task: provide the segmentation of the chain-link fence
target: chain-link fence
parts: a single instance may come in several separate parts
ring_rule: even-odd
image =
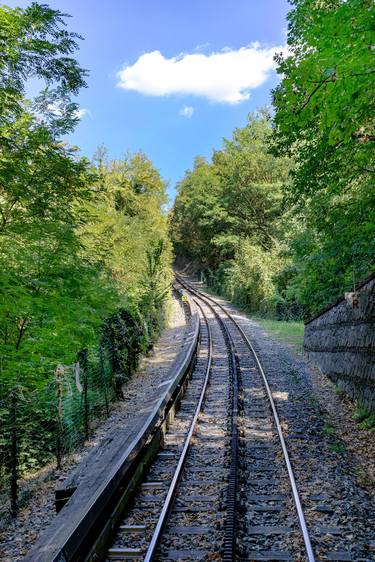
[[[77,362],[71,365],[57,365],[48,385],[32,391],[20,385],[3,383],[0,387],[0,520],[9,515],[15,516],[19,505],[20,495],[20,483],[47,465],[61,467],[63,459],[75,451],[89,438],[96,420],[109,415],[111,402],[122,397],[122,384],[137,368],[141,353],[150,346],[150,332],[145,323],[125,310],[121,310],[106,321],[98,348],[81,350],[78,354]]]
[[[165,306],[170,290],[167,271],[168,253],[164,256],[164,242],[160,240],[146,251],[147,260],[144,278],[140,286],[142,294],[137,305],[130,299],[100,325],[98,347],[80,350],[74,364],[57,366],[50,357],[39,358],[31,354],[27,372],[22,372],[22,365],[17,360],[16,350],[7,344],[0,347],[0,527],[8,515],[15,516],[26,495],[32,494],[35,487],[47,474],[54,478],[54,468],[61,468],[63,459],[80,448],[89,437],[101,418],[110,414],[111,403],[116,399],[123,398],[123,384],[137,369],[141,355],[150,349],[164,321]],[[43,359],[43,370],[33,369],[33,365],[39,366],[39,359]],[[29,332],[29,342],[34,337]]]

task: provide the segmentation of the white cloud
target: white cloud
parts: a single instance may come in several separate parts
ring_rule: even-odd
[[[61,107],[57,104],[56,103],[52,103],[47,105],[47,110],[52,114],[58,117],[59,117],[63,115],[63,111]],[[74,112],[73,116],[78,119],[82,119],[85,115],[90,114],[89,110],[85,108],[79,108],[78,110]]]
[[[157,96],[164,96],[172,94],[197,95],[205,97],[211,101],[233,104],[249,99],[251,90],[263,84],[267,79],[270,73],[275,67],[274,54],[284,49],[279,46],[268,48],[262,48],[258,42],[251,45],[235,50],[227,48],[207,55],[202,53],[184,54],[170,58],[165,58],[159,50],[143,54],[134,64],[125,66],[118,74],[119,79],[118,86],[126,90],[136,91],[146,95]]]
[[[187,118],[191,118],[194,113],[194,107],[185,105],[179,112],[180,115],[185,117]]]
[[[74,116],[78,119],[82,119],[85,115],[90,114],[89,110],[85,108],[81,108],[76,111]]]

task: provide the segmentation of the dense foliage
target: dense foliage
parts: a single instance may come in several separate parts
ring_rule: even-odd
[[[0,374],[0,497],[11,495],[11,511],[15,516],[18,497],[16,482],[20,476],[54,459],[60,465],[64,456],[73,451],[90,435],[93,419],[110,412],[110,401],[122,396],[122,382],[136,370],[140,356],[151,346],[163,320],[164,303],[170,281],[170,250],[164,206],[166,201],[165,184],[147,156],[140,152],[110,162],[103,147],[99,148],[93,162],[79,156],[78,151],[62,140],[62,136],[75,127],[79,113],[74,97],[85,84],[86,71],[80,68],[73,56],[80,36],[65,30],[65,15],[46,6],[33,3],[26,10],[0,7]],[[43,83],[42,90],[34,99],[27,99],[26,92]],[[0,510],[0,519],[8,510],[5,502]]]
[[[209,282],[238,302],[264,312],[272,311],[276,305],[275,284],[273,278],[280,270],[280,241],[283,230],[282,217],[282,185],[287,180],[290,163],[287,158],[277,158],[268,151],[269,140],[272,133],[270,117],[265,110],[250,116],[246,127],[235,130],[231,140],[225,140],[223,149],[214,152],[211,163],[197,157],[194,167],[178,185],[178,194],[170,219],[172,236],[177,254],[193,261],[199,269],[203,270]]]
[[[275,122],[274,150],[276,154],[292,156],[295,162],[290,184],[286,186],[286,200],[299,224],[298,233],[290,238],[290,248],[296,268],[293,286],[300,301],[311,311],[342,294],[354,277],[357,281],[370,273],[374,263],[375,234],[374,219],[375,194],[374,189],[374,107],[375,91],[374,84],[373,33],[375,26],[374,4],[369,0],[320,0],[293,0],[294,9],[289,13],[288,56],[279,57],[279,72],[283,79],[274,92]]]
[[[67,364],[76,361],[78,351],[99,342],[101,327],[107,317],[113,316],[118,308],[125,309],[142,323],[146,347],[159,322],[160,294],[164,294],[168,271],[169,251],[163,207],[165,200],[165,186],[158,173],[144,153],[130,154],[115,163],[107,161],[103,149],[99,150],[94,164],[80,157],[75,149],[62,141],[62,135],[71,130],[78,121],[77,105],[72,99],[85,84],[86,71],[80,68],[73,56],[80,36],[66,30],[64,14],[33,2],[27,9],[0,8],[0,200],[0,364],[2,381],[8,387],[15,382],[31,387],[46,384],[58,363]],[[45,85],[35,99],[27,99],[25,93],[30,82]],[[157,289],[149,267],[150,256],[158,255]]]
[[[282,316],[309,315],[339,296],[351,285],[353,278],[357,281],[370,273],[374,265],[375,232],[373,219],[375,203],[373,183],[374,119],[374,73],[371,35],[374,29],[373,2],[360,0],[293,0],[289,15],[288,50],[277,57],[281,83],[273,92],[275,113],[271,122],[264,113],[250,117],[248,125],[234,132],[232,140],[224,142],[223,149],[214,153],[211,164],[197,159],[194,169],[187,174],[178,187],[178,194],[171,218],[171,230],[177,254],[194,261],[218,288],[254,310],[278,312]]]

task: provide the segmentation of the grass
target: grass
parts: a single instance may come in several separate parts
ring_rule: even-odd
[[[323,428],[323,432],[327,438],[330,442],[328,444],[329,449],[337,454],[341,454],[345,451],[345,447],[343,443],[336,441],[336,437],[337,438],[335,429],[331,423],[327,422],[326,421]]]
[[[296,352],[302,352],[303,347],[304,327],[304,323],[301,321],[285,321],[267,318],[251,314],[248,309],[232,301],[234,305],[252,319],[258,323],[264,328],[268,335],[276,340],[291,346],[292,350]],[[221,294],[206,285],[204,287],[204,291],[214,297],[220,296],[219,297],[230,301],[229,297]]]
[[[366,419],[359,424],[359,427],[362,429],[367,429],[373,432],[375,432],[375,414],[370,414]]]
[[[375,414],[371,413],[365,406],[359,403],[356,407],[353,414],[353,419],[358,422],[360,429],[367,429],[375,432]]]
[[[334,452],[338,454],[340,454],[344,453],[345,449],[345,447],[340,443],[333,443],[329,445],[329,448]]]
[[[252,316],[252,319],[259,323],[271,337],[283,343],[290,345],[294,351],[301,352],[303,343],[304,327],[303,322],[274,320],[263,318],[256,316]]]
[[[329,423],[325,423],[324,428],[323,426],[323,431],[327,437],[330,437],[335,435],[335,430],[333,426]]]
[[[345,391],[337,386],[335,384],[333,391],[334,389],[335,394],[339,397],[345,396]]]

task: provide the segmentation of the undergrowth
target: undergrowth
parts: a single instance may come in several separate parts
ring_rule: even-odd
[[[358,403],[354,411],[353,415],[353,419],[359,423],[359,429],[367,429],[375,432],[375,414],[370,412],[367,407],[362,404]]]

